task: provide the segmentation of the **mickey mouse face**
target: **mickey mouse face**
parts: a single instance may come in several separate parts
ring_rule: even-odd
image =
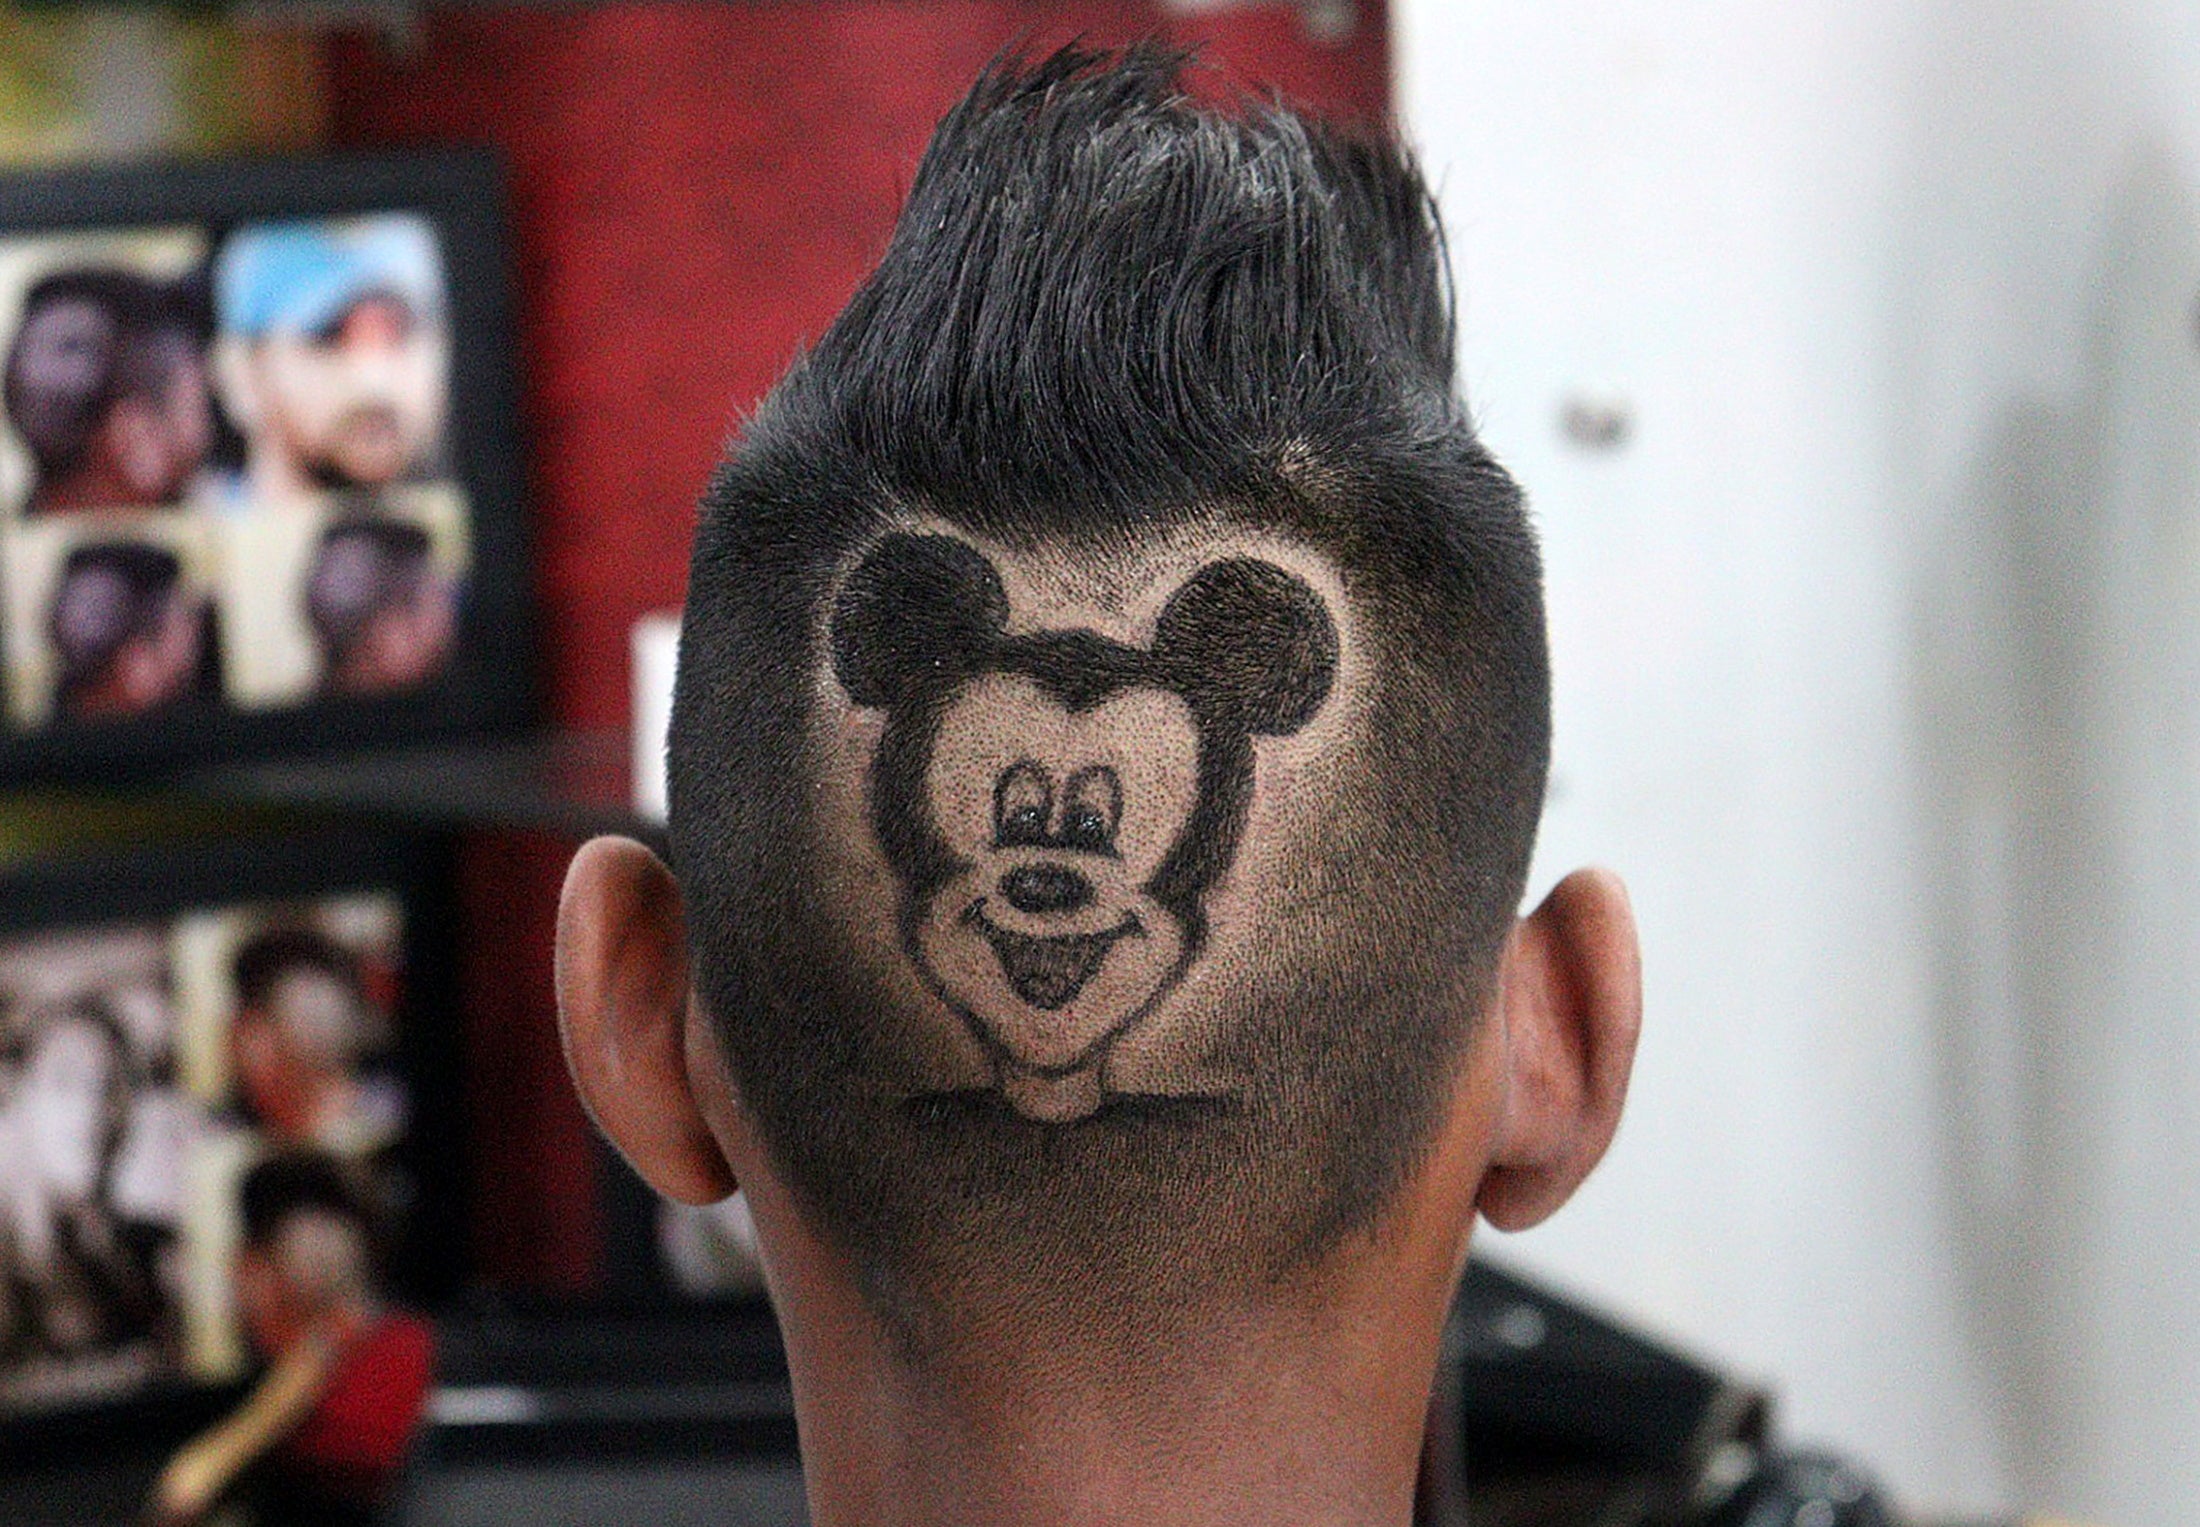
[[[1002,1094],[1028,1117],[1063,1120],[1087,1116],[1103,1103],[1101,1069],[1110,1044],[1145,1017],[1196,956],[1206,928],[1201,899],[1228,866],[1253,783],[1253,736],[1294,733],[1321,708],[1334,676],[1338,639],[1325,607],[1302,581],[1267,562],[1233,558],[1203,567],[1164,603],[1151,648],[1141,651],[1082,630],[1006,635],[1007,601],[996,571],[972,546],[949,536],[887,536],[848,580],[830,630],[835,671],[855,703],[889,711],[872,790],[874,825],[906,890],[902,921],[909,953],[993,1057]]]
[[[1084,711],[1073,711],[1027,675],[995,672],[968,682],[941,721],[923,791],[934,827],[960,866],[931,893],[917,929],[918,956],[937,986],[1016,1070],[1060,1078],[1080,1068],[1125,1021],[1144,1009],[1182,964],[1186,929],[1146,888],[1190,822],[1197,799],[1198,734],[1187,705],[1175,694],[1146,687],[1122,691]]]

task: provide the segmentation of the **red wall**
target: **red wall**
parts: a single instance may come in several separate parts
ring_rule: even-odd
[[[928,129],[993,54],[1023,37],[1036,49],[1080,35],[1105,42],[1157,32],[1203,41],[1221,79],[1260,82],[1309,107],[1369,119],[1385,111],[1387,44],[1377,11],[1340,49],[1315,45],[1292,8],[1258,4],[1168,26],[1153,4],[788,0],[784,3],[623,5],[581,10],[468,11],[430,17],[419,52],[395,55],[364,39],[338,45],[332,73],[332,135],[342,145],[489,140],[509,155],[514,185],[528,420],[553,713],[567,725],[620,726],[626,721],[626,630],[636,615],[680,600],[693,504],[738,417],[764,393],[800,343],[827,324],[878,253]]]
[[[526,434],[552,719],[570,727],[621,727],[627,720],[627,629],[636,615],[680,601],[695,500],[742,412],[755,404],[802,342],[824,328],[879,252],[928,130],[988,59],[1013,44],[1035,52],[1078,37],[1100,44],[1156,35],[1203,45],[1209,92],[1247,87],[1324,114],[1371,122],[1388,111],[1388,47],[1381,0],[1368,0],[1351,35],[1334,46],[1313,39],[1293,6],[1253,3],[1172,20],[1161,5],[1130,0],[762,0],[739,4],[674,3],[430,12],[416,46],[394,53],[366,36],[339,41],[330,59],[331,130],[338,146],[489,141],[507,154],[512,180]],[[541,1096],[539,1054],[550,1041],[546,957],[520,960],[468,998],[476,1051],[531,1082],[501,1101],[548,1156],[561,1192],[575,1183],[579,1113],[568,1097]],[[485,1251],[493,1268],[558,1287],[586,1281],[595,1221],[508,1185],[540,1180],[545,1157],[516,1148],[484,1171]],[[555,887],[541,843],[476,846],[467,898],[481,932],[547,950]]]

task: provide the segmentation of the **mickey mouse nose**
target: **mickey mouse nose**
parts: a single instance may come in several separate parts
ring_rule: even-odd
[[[1043,863],[1021,866],[1001,876],[1000,889],[1010,905],[1020,912],[1031,914],[1074,911],[1093,900],[1094,888],[1084,875],[1066,866]]]

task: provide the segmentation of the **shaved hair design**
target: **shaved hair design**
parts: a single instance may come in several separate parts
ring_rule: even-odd
[[[1252,1298],[1380,1219],[1427,1149],[1521,896],[1548,765],[1548,679],[1538,555],[1515,484],[1481,447],[1454,389],[1452,303],[1431,198],[1403,150],[1268,108],[1209,110],[1186,99],[1181,54],[1143,47],[996,65],[939,126],[878,269],[765,400],[707,491],[694,551],[671,741],[671,835],[698,988],[742,1101],[812,1224],[857,1267],[870,1299],[917,1354],[952,1350],[958,1301],[974,1279],[1074,1321],[1131,1320],[1159,1304]]]

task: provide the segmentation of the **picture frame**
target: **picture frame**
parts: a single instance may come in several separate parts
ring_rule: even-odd
[[[0,1328],[0,1440],[83,1417],[193,1406],[193,1396],[232,1392],[251,1360],[240,1310],[222,1282],[240,1230],[235,1195],[253,1163],[302,1153],[343,1161],[386,1230],[377,1261],[390,1296],[414,1308],[439,1309],[468,1285],[465,1143],[448,843],[424,835],[330,830],[204,839],[41,862],[0,873],[0,1123],[13,1146],[1,1168],[0,1262],[15,1300]],[[270,1000],[251,1018],[250,971],[310,970],[331,952],[348,962],[356,1019],[348,1066],[359,1083],[342,1105],[303,1122],[278,1118],[244,1046],[248,1022],[291,1022]],[[68,1346],[28,1304],[39,1240],[19,1223],[42,1195],[62,1205],[45,1216],[104,1214],[153,1303],[113,1316],[111,1340],[96,1331]],[[36,1046],[56,1022],[112,1036],[110,1076],[129,1062],[92,1191],[69,1195],[67,1079],[38,1086]],[[326,1038],[331,1020],[308,983],[303,1021]],[[48,1233],[48,1260],[68,1250]]]
[[[224,763],[516,734],[537,719],[528,538],[524,524],[502,168],[489,150],[437,150],[49,170],[0,176],[0,782],[134,783]]]

